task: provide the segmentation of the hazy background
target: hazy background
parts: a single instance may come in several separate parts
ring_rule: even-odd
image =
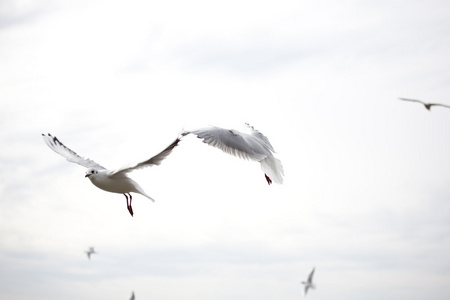
[[[450,109],[434,107],[430,113],[422,105],[397,100],[399,96],[450,104],[450,1],[102,1],[5,1],[0,2],[0,298],[6,300],[39,299],[129,299],[133,289],[137,299],[300,299],[303,281],[315,265],[317,289],[307,294],[309,299],[450,299]],[[44,144],[40,133],[52,133],[73,150],[109,168],[148,158],[168,146],[181,130],[210,125],[239,129],[246,121],[268,136],[285,168],[285,184],[268,186],[258,164],[231,157],[188,136],[162,165],[130,174],[157,203],[136,194],[133,199],[134,217],[129,216],[124,195],[102,192],[84,178],[85,168],[67,162]],[[88,260],[84,251],[93,245],[98,252]]]

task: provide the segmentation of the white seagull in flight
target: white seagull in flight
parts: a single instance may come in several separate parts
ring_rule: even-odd
[[[305,297],[307,293],[309,288],[313,288],[314,290],[315,286],[313,282],[312,282],[315,269],[314,267],[313,269],[309,275],[307,281],[305,282],[304,280],[302,283],[304,286],[304,295]]]
[[[250,133],[245,133],[232,129],[226,129],[218,127],[210,127],[189,131],[184,131],[181,135],[193,134],[204,141],[203,142],[211,146],[218,148],[227,153],[244,159],[248,159],[260,162],[267,181],[269,185],[273,182],[281,184],[283,183],[284,170],[280,160],[273,156],[274,150],[267,137],[246,123],[246,126]]]
[[[88,251],[85,251],[86,255],[87,253],[88,259],[90,259],[91,255],[91,254],[95,254],[96,253],[93,247],[90,247]]]
[[[95,186],[103,190],[114,193],[122,193],[126,198],[128,211],[133,217],[133,212],[131,204],[132,200],[131,192],[138,193],[154,201],[139,185],[139,184],[127,176],[128,173],[137,169],[160,164],[172,151],[178,144],[181,138],[178,138],[160,153],[142,162],[129,164],[115,170],[109,170],[90,159],[83,158],[60,142],[57,138],[49,134],[47,135],[42,134],[45,143],[54,151],[64,157],[69,161],[88,168],[85,175]]]
[[[437,103],[426,103],[420,100],[405,98],[399,98],[400,100],[413,102],[417,102],[423,104],[427,110],[430,110],[431,106],[440,106],[448,108],[450,108],[450,106],[448,105],[441,104]]]

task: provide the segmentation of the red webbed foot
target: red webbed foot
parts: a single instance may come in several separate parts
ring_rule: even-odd
[[[133,217],[133,210],[131,206],[132,205],[128,206],[127,207],[129,212],[132,217]]]
[[[269,185],[272,184],[272,180],[265,174],[265,177]]]

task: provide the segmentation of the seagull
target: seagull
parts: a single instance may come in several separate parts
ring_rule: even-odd
[[[307,293],[309,288],[313,288],[314,290],[315,286],[314,283],[312,281],[315,269],[314,267],[313,269],[309,275],[307,281],[303,281],[302,284],[304,284],[304,295],[305,297]]]
[[[273,180],[276,183],[282,184],[283,182],[284,171],[280,160],[273,156],[274,150],[267,137],[246,123],[246,128],[250,133],[244,133],[234,129],[228,129],[212,126],[190,131],[183,131],[182,136],[190,134],[195,135],[205,143],[211,146],[218,148],[231,155],[246,159],[257,161],[261,163],[261,168],[265,174],[265,178],[270,186]]]
[[[88,259],[90,259],[91,255],[91,254],[95,254],[96,253],[93,247],[90,247],[88,251],[85,251],[86,255],[87,253]]]
[[[85,175],[95,186],[103,190],[114,193],[120,193],[125,196],[129,213],[133,216],[133,212],[131,204],[132,200],[131,192],[138,193],[146,197],[155,202],[155,200],[145,193],[138,183],[127,176],[129,172],[146,167],[160,164],[172,151],[178,144],[181,141],[179,137],[160,153],[142,162],[129,164],[114,170],[108,170],[94,161],[80,156],[75,152],[67,147],[56,138],[50,134],[46,135],[42,134],[45,143],[54,151],[64,157],[69,161],[88,168]]]
[[[427,110],[430,110],[431,106],[440,106],[450,108],[450,106],[448,105],[441,104],[437,103],[426,103],[422,101],[413,99],[403,98],[399,98],[400,100],[413,102],[417,102],[423,104]]]
[[[134,292],[133,290],[130,300],[135,300],[135,297]]]

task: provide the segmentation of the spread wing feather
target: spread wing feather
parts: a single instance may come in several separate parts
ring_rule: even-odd
[[[211,146],[218,148],[231,155],[246,159],[259,161],[271,154],[271,150],[273,149],[265,136],[256,131],[251,134],[242,133],[236,130],[232,130],[216,127],[209,127],[191,131],[189,132],[195,135],[204,141],[203,142]],[[261,136],[267,140],[267,142],[263,140],[262,144],[260,140]]]
[[[313,269],[309,275],[308,278],[308,282],[312,283],[310,282],[312,282],[315,269],[314,267]]]
[[[413,102],[417,102],[422,104],[426,104],[426,103],[420,100],[405,98],[399,98],[400,100]]]
[[[437,103],[430,103],[430,106],[440,106],[448,108],[450,108],[450,106],[448,105],[441,104]]]
[[[70,162],[78,164],[87,168],[94,168],[98,170],[104,170],[105,168],[94,161],[90,159],[84,158],[82,157],[59,141],[56,137],[54,137],[50,134],[46,135],[42,134],[44,140],[47,145],[54,151],[60,155],[64,157]]]
[[[171,144],[158,154],[154,156],[149,159],[139,163],[135,163],[127,165],[124,166],[112,172],[111,176],[112,175],[120,173],[127,173],[137,169],[139,169],[155,165],[160,165],[163,160],[168,156],[170,155],[173,149],[177,146],[180,141],[180,138],[178,138],[173,142]]]

